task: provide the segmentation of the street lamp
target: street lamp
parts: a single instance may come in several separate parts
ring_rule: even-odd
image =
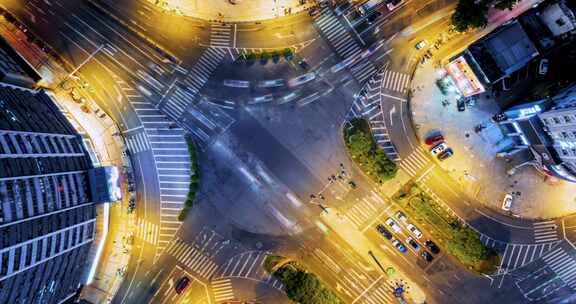
[[[320,203],[314,202],[316,201],[311,200],[310,202],[309,200],[309,203],[315,205],[319,206],[322,210],[323,212],[328,213],[329,213],[329,209],[325,206]]]
[[[91,53],[90,54],[87,58],[82,61],[77,67],[62,79],[58,85],[59,86],[63,85],[63,84],[67,79],[71,77],[79,70],[90,60],[106,45],[102,44],[98,47],[98,48]]]

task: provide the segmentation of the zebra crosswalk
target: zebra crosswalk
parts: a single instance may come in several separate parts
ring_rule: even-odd
[[[399,164],[400,168],[401,168],[407,173],[411,176],[416,176],[418,172],[424,168],[429,164],[430,164],[430,160],[425,152],[421,149],[417,148],[408,156],[403,159]]]
[[[546,263],[566,284],[572,288],[576,288],[576,261],[574,257],[569,253],[561,246],[559,246],[545,255],[544,254],[543,259]]]
[[[210,47],[234,47],[231,40],[233,33],[233,25],[231,24],[215,22],[210,23]]]
[[[225,302],[231,300],[235,298],[234,291],[232,287],[231,279],[219,279],[211,282],[211,289],[215,299],[216,303],[220,303]]]
[[[559,235],[558,226],[555,221],[551,220],[550,221],[538,222],[533,223],[534,231],[534,238],[535,243],[541,243],[554,242],[559,240]]]
[[[493,239],[487,236],[482,234],[480,238],[481,242],[489,248],[490,248],[502,255],[501,271],[510,271],[521,267],[539,259],[542,256],[548,252],[557,245],[559,241],[542,244],[520,244],[508,243]]]
[[[389,284],[380,284],[376,286],[368,292],[361,297],[356,303],[374,304],[379,303],[377,304],[390,303],[398,303],[398,299],[394,296],[393,292],[395,285]]]
[[[360,95],[354,102],[349,115],[353,117],[364,117],[369,121],[370,127],[376,144],[385,152],[389,159],[395,161],[399,161],[400,159],[396,149],[391,140],[385,123],[383,119],[383,114],[381,108],[381,87],[385,68],[370,79],[363,89]]]
[[[202,251],[184,242],[183,240],[176,238],[167,248],[165,252],[166,253],[174,257],[190,271],[202,278],[210,280],[218,268],[218,266],[214,261],[203,254]]]
[[[220,271],[213,278],[244,278],[261,282],[281,291],[283,290],[283,285],[277,278],[267,273],[264,269],[264,262],[269,253],[262,251],[246,251],[231,258],[220,267]]]
[[[388,70],[384,70],[382,77],[382,87],[389,90],[398,92],[405,93],[408,87],[410,80],[410,75],[404,73]]]
[[[363,83],[371,77],[371,75],[377,72],[377,69],[371,61],[366,58],[361,58],[362,49],[354,39],[345,26],[341,24],[339,20],[327,6],[321,10],[319,14],[315,16],[315,24],[326,39],[342,59],[354,61],[348,65],[348,67],[353,76],[361,83]]]
[[[373,219],[375,215],[379,214],[387,205],[385,201],[375,192],[371,191],[370,195],[361,198],[357,198],[352,207],[345,211],[344,215],[356,228],[361,229],[366,225],[369,220]]]
[[[224,58],[226,53],[225,50],[218,48],[207,48],[204,52],[196,64],[190,71],[186,78],[180,83],[171,89],[166,96],[157,106],[173,119],[178,120],[181,116],[193,102],[208,80],[210,76],[216,69]],[[177,90],[177,94],[173,92]]]
[[[177,126],[173,120],[158,109],[134,88],[120,79],[116,79],[117,83],[135,112],[141,124],[137,134],[135,129],[125,132],[129,149],[137,148],[142,152],[143,143],[148,147],[146,151],[150,151],[154,160],[158,184],[160,191],[160,218],[157,235],[154,241],[156,248],[156,258],[169,243],[180,227],[181,223],[177,218],[186,198],[191,174],[191,163],[187,144],[185,140],[185,131]]]
[[[159,228],[157,224],[155,224],[138,217],[136,225],[136,232],[135,237],[148,242],[153,245],[156,245],[158,240]]]
[[[147,139],[145,133],[141,132],[137,133],[130,136],[126,136],[126,143],[129,150],[133,154],[150,150],[150,144],[149,144]]]

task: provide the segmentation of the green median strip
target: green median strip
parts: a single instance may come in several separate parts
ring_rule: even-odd
[[[415,221],[422,223],[428,223],[434,230],[435,240],[444,248],[446,252],[454,257],[469,270],[479,273],[488,274],[493,274],[497,269],[500,262],[500,258],[497,253],[483,244],[480,239],[480,234],[465,224],[461,220],[444,209],[418,186],[412,184],[408,185],[395,196],[396,201],[400,204]]]
[[[198,164],[197,152],[196,147],[193,140],[188,134],[185,139],[187,144],[190,156],[191,168],[191,174],[190,178],[189,191],[183,207],[178,216],[178,221],[184,221],[189,212],[192,208],[194,204],[194,200],[198,190],[200,181],[200,172]]]
[[[360,118],[355,118],[350,121],[348,125],[344,127],[343,133],[346,146],[349,154],[354,161],[367,176],[375,182],[381,184],[390,179],[394,178],[398,169],[396,164],[387,157],[383,150],[379,148],[374,140],[370,130],[368,121]]]
[[[279,279],[285,287],[286,294],[291,301],[302,304],[341,304],[343,303],[331,290],[327,289],[317,276],[306,271],[304,267],[296,262],[281,256],[270,255],[265,258],[264,265],[265,270]]]

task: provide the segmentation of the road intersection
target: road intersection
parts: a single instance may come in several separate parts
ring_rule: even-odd
[[[55,1],[31,1],[35,4],[6,7],[29,24],[30,28],[74,67],[96,53],[77,73],[95,88],[94,98],[121,127],[134,165],[138,197],[136,244],[124,282],[113,303],[151,302],[218,303],[235,299],[274,299],[282,297],[282,287],[278,280],[266,275],[261,267],[265,255],[274,252],[301,259],[349,303],[395,303],[390,289],[399,282],[387,279],[370,261],[366,252],[358,253],[323,223],[323,211],[309,201],[309,194],[326,193],[326,203],[384,254],[377,256],[395,265],[425,291],[430,303],[462,299],[464,293],[454,288],[466,287],[469,303],[512,300],[544,301],[572,291],[576,266],[570,228],[565,220],[533,221],[505,217],[460,192],[457,183],[441,170],[422,147],[411,123],[409,104],[410,78],[419,61],[412,49],[418,33],[394,39],[372,53],[363,45],[370,41],[367,29],[358,32],[348,21],[325,8],[313,17],[303,14],[258,24],[223,24],[175,17],[166,18],[153,7],[143,4],[146,14],[137,13],[126,3],[100,2],[111,10],[107,14],[81,4],[71,5]],[[488,278],[471,275],[443,253],[429,266],[413,251],[404,257],[378,234],[374,228],[399,209],[390,199],[393,193],[376,192],[369,181],[350,162],[340,140],[343,121],[358,116],[368,117],[376,141],[391,159],[397,161],[403,174],[427,191],[432,197],[480,233],[482,241],[502,254],[502,264],[497,274]],[[309,72],[291,62],[250,68],[262,70],[267,79],[234,62],[241,49],[273,49],[304,44],[295,57],[307,60],[312,67]],[[194,214],[183,225],[176,218],[185,198],[191,171],[184,135],[188,131],[202,149],[201,164],[205,176]],[[267,80],[290,80],[313,71],[317,79],[297,87],[260,88],[254,85]],[[382,19],[377,37],[396,38],[395,24],[406,22],[404,11],[397,11]],[[109,17],[110,13],[128,21],[162,46],[160,50]],[[173,291],[173,283],[185,274],[191,277],[196,286],[180,297]],[[325,181],[340,170],[340,163],[359,188],[352,190],[346,180]],[[222,86],[226,79],[239,79],[250,82],[249,90]],[[432,14],[449,3],[439,0],[435,6],[419,7],[417,12]],[[163,30],[154,20],[162,20],[162,26],[179,27],[183,30]],[[254,96],[271,96],[268,102],[255,102]],[[413,1],[407,2],[406,11],[419,6]],[[29,20],[29,13],[43,17]]]

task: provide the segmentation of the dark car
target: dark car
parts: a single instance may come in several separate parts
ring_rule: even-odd
[[[407,242],[415,251],[419,251],[420,250],[420,246],[412,237],[408,237]]]
[[[444,141],[444,139],[443,135],[439,134],[437,135],[436,135],[429,137],[425,140],[425,143],[428,145],[434,146]]]
[[[181,294],[186,288],[190,284],[190,280],[188,277],[184,276],[185,277],[180,278],[175,285],[175,290],[177,294]]]
[[[384,225],[380,224],[379,223],[376,227],[377,231],[383,236],[387,239],[390,240],[391,240],[393,236],[391,232],[384,227]]]
[[[304,60],[300,60],[298,63],[301,68],[305,70],[309,69],[309,64],[303,59]]]
[[[445,160],[450,157],[454,154],[453,150],[450,148],[449,148],[439,154],[438,157],[438,159],[442,161]]]
[[[383,14],[379,11],[373,11],[375,12],[371,13],[367,19],[370,24],[372,23],[382,15]]]
[[[434,258],[433,257],[429,252],[425,251],[424,250],[421,254],[421,257],[427,262],[432,262]]]
[[[499,122],[504,121],[508,118],[507,117],[505,113],[501,113],[494,115],[492,118],[492,120],[495,122]]]
[[[406,253],[407,249],[406,248],[402,243],[402,242],[396,239],[391,243],[402,253]]]
[[[427,248],[434,254],[438,254],[440,251],[439,247],[432,241],[431,240],[427,240],[425,243],[426,248]]]
[[[461,112],[465,111],[465,100],[463,98],[459,98],[457,101],[457,109],[460,113]]]

